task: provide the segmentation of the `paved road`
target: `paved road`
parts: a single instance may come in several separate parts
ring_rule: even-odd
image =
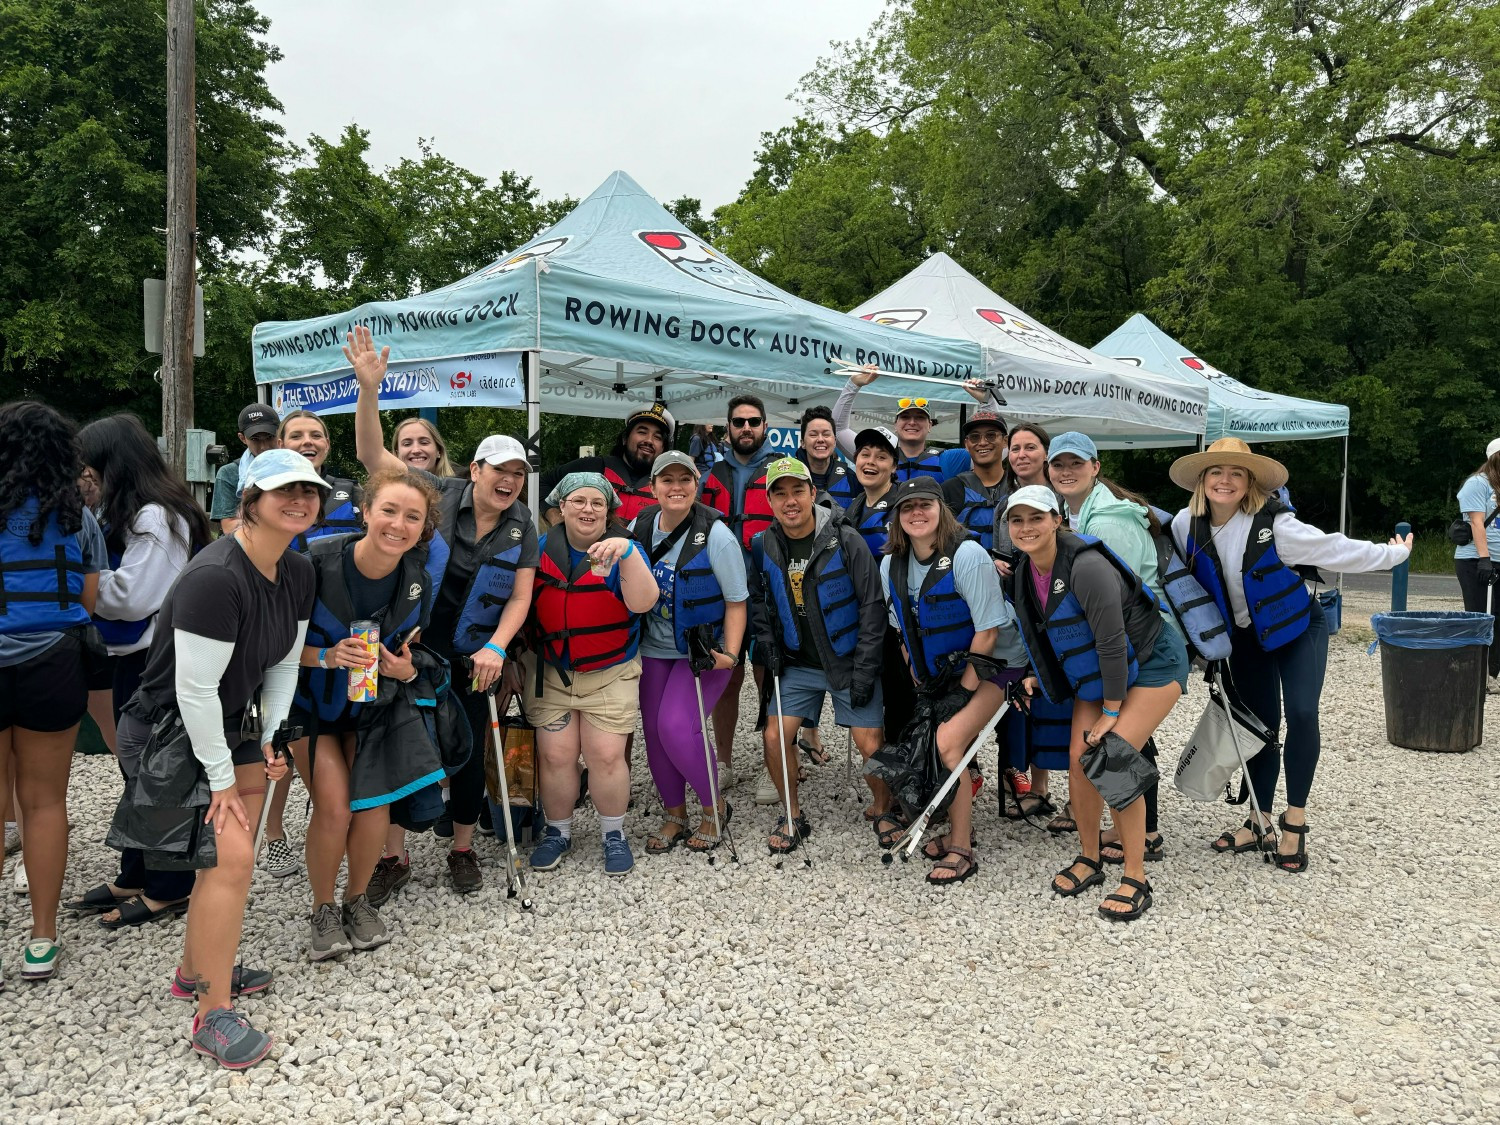
[[[1413,596],[1432,597],[1449,597],[1461,601],[1461,594],[1456,578],[1451,574],[1414,574],[1409,576],[1409,594]],[[1349,574],[1344,577],[1345,586],[1358,591],[1389,594],[1391,578],[1388,572],[1367,574]]]

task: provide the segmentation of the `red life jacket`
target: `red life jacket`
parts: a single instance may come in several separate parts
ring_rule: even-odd
[[[595,671],[623,662],[636,651],[639,627],[637,617],[606,586],[606,576],[594,575],[587,557],[575,568],[569,569],[569,547],[565,531],[560,524],[547,533],[539,561],[533,599],[534,638],[544,662],[563,671]]]
[[[725,461],[717,461],[710,469],[702,486],[701,501],[721,513],[745,548],[749,549],[755,536],[769,527],[773,521],[767,493],[766,473],[762,473],[748,484],[737,512],[734,503],[734,474]]]
[[[649,474],[641,485],[628,485],[624,475],[625,464],[617,458],[608,457],[602,474],[614,489],[621,503],[614,516],[626,523],[632,523],[637,515],[646,507],[656,503]]]

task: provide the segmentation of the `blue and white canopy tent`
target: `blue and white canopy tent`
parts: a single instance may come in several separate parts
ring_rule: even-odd
[[[1255,389],[1227,374],[1196,355],[1138,312],[1096,345],[1094,350],[1186,385],[1207,386],[1209,394],[1208,423],[1203,437],[1206,444],[1224,437],[1235,437],[1248,442],[1291,441],[1343,437],[1343,472],[1340,496],[1340,531],[1347,527],[1347,488],[1350,414],[1348,407]]]
[[[1120,363],[1061,336],[999,296],[941,251],[851,312],[852,316],[921,334],[973,340],[985,349],[986,363],[1006,401],[1005,417],[1043,421],[1055,432],[1078,430],[1089,434],[1103,448],[1193,445],[1204,431],[1209,400],[1206,387],[1184,384]]]
[[[871,397],[924,396],[941,403],[971,403],[961,381],[986,374],[984,351],[973,340],[945,340],[860,321],[781,292],[694,236],[624,172],[616,172],[565,218],[505,258],[444,288],[402,300],[369,303],[341,314],[301,321],[259,323],[252,336],[255,375],[279,413],[298,407],[333,413],[353,411],[357,386],[340,348],[354,325],[368,325],[378,345],[390,345],[391,367],[380,397],[382,408],[454,406],[526,407],[533,454],[541,411],[623,419],[632,409],[661,399],[681,422],[723,422],[726,397],[744,389],[762,396],[771,414],[793,419],[808,405],[833,402],[845,381],[845,368],[873,362],[888,373]]]

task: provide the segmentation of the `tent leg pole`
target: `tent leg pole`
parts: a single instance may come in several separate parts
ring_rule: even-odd
[[[1343,445],[1343,468],[1341,480],[1339,530],[1340,534],[1348,535],[1347,507],[1348,503],[1348,469],[1350,436],[1346,433]],[[1336,588],[1342,589],[1343,572],[1339,572],[1336,577]]]
[[[541,513],[540,478],[541,455],[540,408],[539,400],[541,367],[539,350],[527,350],[522,353],[523,383],[525,401],[529,470],[528,479],[528,499],[534,523],[540,528]]]

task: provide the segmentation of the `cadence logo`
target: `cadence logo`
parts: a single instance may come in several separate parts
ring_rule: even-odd
[[[769,300],[779,300],[778,296],[767,284],[743,270],[714,249],[691,235],[677,231],[636,231],[637,237],[661,258],[678,270],[698,280],[722,289]]]

